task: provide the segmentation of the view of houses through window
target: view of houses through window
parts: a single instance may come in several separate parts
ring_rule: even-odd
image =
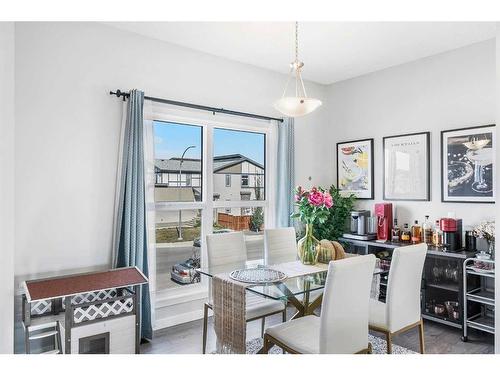
[[[206,135],[212,139],[213,149],[203,150],[203,126],[154,121],[155,167],[156,235],[157,248],[156,259],[157,265],[156,269],[157,291],[198,283],[199,279],[193,271],[192,266],[200,266],[203,240],[202,233],[203,218],[210,210],[212,221],[211,228],[205,228],[205,233],[223,233],[242,230],[245,234],[249,259],[260,259],[263,253],[263,236],[261,232],[264,226],[265,194],[265,134],[245,131],[217,128],[210,128]],[[213,186],[213,197],[204,197],[203,186],[204,178]],[[210,157],[212,161],[212,169],[207,177],[203,175],[204,164]],[[176,202],[185,205],[178,209],[171,209]],[[163,209],[157,204],[166,203],[171,205]],[[235,204],[235,202],[253,201],[256,203],[247,203]]]

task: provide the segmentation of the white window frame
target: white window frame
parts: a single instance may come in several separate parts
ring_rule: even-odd
[[[155,202],[155,210],[175,211],[179,210],[198,209],[202,211],[201,226],[201,239],[206,238],[206,235],[212,233],[215,209],[220,208],[225,209],[229,208],[264,207],[264,220],[266,227],[271,228],[275,226],[274,207],[274,199],[276,168],[275,157],[269,157],[276,154],[277,145],[276,126],[274,122],[218,114],[214,115],[204,112],[197,112],[174,108],[161,104],[153,103],[148,108],[151,113],[145,113],[145,118],[152,121],[159,121],[190,125],[200,126],[202,130],[202,202]],[[222,128],[228,130],[255,132],[265,134],[265,200],[257,201],[222,201],[213,199],[213,136],[215,128]],[[202,277],[202,282],[155,292],[156,308],[172,305],[197,299],[206,298],[208,293],[208,283],[206,277]],[[205,266],[207,257],[206,241],[202,240],[201,255],[202,267]],[[156,251],[152,245],[148,252],[150,262],[156,264]],[[155,275],[149,275],[155,278],[154,284],[156,285],[156,267],[152,267]]]

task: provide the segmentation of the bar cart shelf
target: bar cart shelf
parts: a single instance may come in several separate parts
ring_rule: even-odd
[[[494,314],[495,299],[493,287],[495,275],[494,270],[494,261],[475,258],[467,258],[463,263],[464,307],[463,311],[464,317],[463,334],[462,338],[463,342],[468,340],[468,329],[470,328],[493,334],[495,333]],[[492,270],[480,270],[474,266],[475,262],[482,262],[483,265],[490,265]]]

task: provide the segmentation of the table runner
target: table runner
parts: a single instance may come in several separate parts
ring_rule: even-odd
[[[246,351],[246,288],[248,284],[243,283],[230,279],[227,273],[214,275],[212,282],[212,293],[214,317],[214,327],[216,335],[216,347],[217,353],[224,354],[244,354]]]

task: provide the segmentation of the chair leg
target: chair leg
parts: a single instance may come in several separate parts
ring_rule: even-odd
[[[264,334],[263,339],[263,345],[262,354],[268,354],[270,348],[269,345],[270,344],[269,342],[266,334]]]
[[[372,354],[373,352],[372,344],[370,343],[368,343],[367,355],[368,354]]]
[[[267,318],[263,317],[261,321],[261,335],[262,339],[264,337],[265,327],[265,319]]]
[[[285,322],[286,322],[287,318],[287,315],[286,306],[282,313],[282,321]]]
[[[419,331],[420,347],[420,353],[423,354],[425,353],[425,347],[424,336],[424,332],[423,321],[421,320],[419,325],[418,327]]]
[[[387,351],[387,354],[392,354],[392,336],[390,332],[386,332]]]
[[[206,304],[204,304],[203,331],[203,344],[202,353],[205,354],[206,352],[207,334],[208,315],[208,305]]]

